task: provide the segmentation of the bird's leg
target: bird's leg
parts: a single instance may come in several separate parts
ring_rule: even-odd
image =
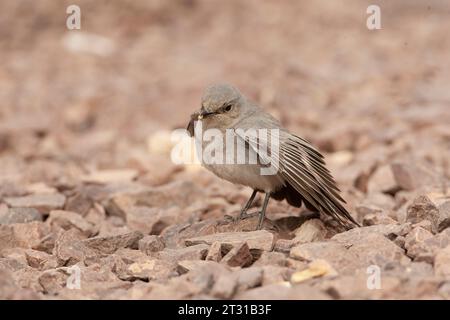
[[[259,219],[258,225],[256,230],[260,230],[262,227],[265,216],[266,209],[269,201],[270,199],[270,193],[268,192],[266,192],[264,200],[260,214]]]
[[[253,192],[249,199],[245,205],[242,209],[241,211],[238,219],[240,220],[244,218],[246,215],[247,210],[249,209],[252,204],[255,197],[257,193],[256,189],[255,191],[254,189]]]

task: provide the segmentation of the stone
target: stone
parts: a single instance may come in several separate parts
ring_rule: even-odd
[[[363,226],[368,226],[384,224],[395,224],[398,222],[384,213],[373,213],[365,215],[365,216],[362,221]]]
[[[173,262],[175,263],[182,260],[204,260],[209,250],[209,246],[204,244],[199,244],[197,245],[191,246],[184,248],[175,249],[171,249],[167,248],[161,251],[155,253],[153,256],[159,259]]]
[[[334,235],[330,240],[335,240],[341,242],[354,242],[365,237],[370,234],[377,234],[385,236],[389,239],[393,240],[399,236],[405,236],[411,229],[411,223],[406,223],[404,224],[397,224],[381,225],[367,226],[353,229]]]
[[[411,235],[411,237],[408,236],[406,240],[405,246],[408,255],[416,261],[424,261],[431,264],[434,262],[435,255],[439,250],[444,248],[450,244],[450,229],[447,228],[439,234],[433,235],[430,238],[430,233],[426,234],[422,229],[419,236],[417,232]]]
[[[255,249],[260,250],[271,251],[274,245],[275,238],[273,234],[267,231],[263,230],[247,232],[235,232],[219,233],[213,234],[197,237],[190,238],[185,240],[185,244],[189,246],[197,244],[206,244],[210,245],[215,242],[218,242],[232,247],[233,246],[241,243],[246,242],[250,250]]]
[[[238,283],[236,274],[230,273],[224,273],[218,277],[218,278],[214,283],[210,293],[215,297],[221,299],[231,299],[234,295],[238,287]]]
[[[170,262],[157,259],[149,258],[145,258],[147,259],[142,259],[127,266],[124,272],[118,274],[119,278],[126,281],[134,281],[138,279],[141,280],[146,281],[162,279],[166,279],[177,274],[175,272],[176,265]]]
[[[62,270],[53,269],[49,270],[43,272],[38,278],[38,282],[42,287],[44,294],[56,295],[58,293],[66,286],[67,282],[68,275]]]
[[[210,261],[219,262],[222,258],[222,247],[221,243],[217,242],[214,242],[210,247],[207,255],[205,259],[205,260]]]
[[[250,251],[249,247],[246,242],[243,243],[234,245],[234,247],[222,258],[221,263],[227,264],[228,266],[233,267],[245,267],[250,265],[253,261],[253,257]]]
[[[19,197],[8,197],[3,200],[11,207],[17,207],[34,208],[38,210],[42,214],[48,214],[52,210],[62,209],[64,206],[66,198],[64,195],[57,193],[53,194],[33,194],[25,196]]]
[[[37,210],[33,208],[18,207],[16,208],[12,208],[4,210],[5,211],[0,211],[0,225],[6,225],[18,223],[26,223],[34,221],[42,221],[43,219],[42,214]]]
[[[419,195],[421,196],[416,197],[413,202],[407,209],[406,221],[413,223],[418,223],[424,220],[430,221],[432,225],[432,230],[434,233],[438,231],[438,227],[439,213],[438,208],[434,204],[428,197],[424,195]]]
[[[280,252],[273,252],[263,251],[260,257],[256,260],[252,266],[265,266],[269,265],[280,266],[286,266],[287,264],[286,255]]]
[[[390,165],[384,165],[378,168],[377,168],[375,172],[370,176],[367,186],[367,191],[370,193],[378,192],[389,193],[395,193],[399,188],[393,174]]]
[[[87,237],[91,236],[94,232],[92,225],[88,222],[80,215],[77,213],[68,211],[58,210],[52,210],[50,213],[48,218],[46,222],[52,227],[56,226],[65,230],[67,230],[71,228],[75,228],[82,232]]]
[[[365,269],[369,266],[374,264],[382,267],[388,265],[393,262],[404,263],[410,262],[405,256],[403,250],[385,236],[374,232],[368,227],[351,230],[337,235],[332,238],[333,241],[327,241],[308,243],[299,245],[292,248],[290,253],[290,257],[302,261],[310,262],[317,259],[322,259],[326,261],[336,270],[341,274],[351,274],[360,269]]]
[[[447,245],[446,247],[437,251],[434,261],[434,265],[435,275],[450,278],[450,245]]]
[[[284,283],[280,284],[273,284],[260,287],[248,290],[238,294],[233,299],[240,300],[326,300],[330,299],[330,296],[318,289],[304,284],[300,284],[292,286],[288,283]]]
[[[80,192],[68,197],[65,204],[64,210],[77,213],[84,217],[85,216],[86,216],[91,209],[93,207],[94,203],[91,198],[87,195],[85,191],[83,189],[83,192]]]
[[[258,267],[252,266],[247,268],[241,269],[234,273],[233,274],[237,275],[237,291],[244,291],[261,285],[263,281],[263,277],[264,271],[263,267]]]
[[[49,254],[52,254],[54,248],[57,235],[53,232],[51,232],[41,238],[36,244],[32,246],[32,249],[45,252]]]
[[[70,266],[75,264],[79,262],[83,262],[90,259],[95,260],[98,258],[98,254],[93,250],[84,245],[82,241],[84,238],[83,234],[77,229],[69,229],[69,230],[60,232],[57,236],[55,241],[55,245],[53,251],[53,255],[55,255],[58,260],[58,265]]]
[[[274,266],[268,265],[269,266],[265,266],[261,267],[263,272],[263,276],[262,278],[261,285],[265,286],[270,284],[279,283],[283,283],[289,280],[290,277],[293,272],[293,270],[287,267]]]
[[[22,263],[24,262],[19,260],[20,259],[15,259],[7,256],[5,257],[0,258],[0,270],[5,269],[3,270],[8,270],[12,272],[13,272],[17,271],[26,267],[26,264]],[[4,255],[4,253],[1,254]]]
[[[58,267],[58,262],[56,257],[47,253],[40,251],[29,249],[25,251],[26,258],[29,266],[35,268],[39,270],[44,270],[53,269]]]
[[[316,241],[320,241],[324,240],[326,236],[328,231],[323,223],[320,219],[312,219],[306,221],[298,228],[293,232],[295,235],[295,243],[303,243]]]
[[[438,222],[438,231],[441,232],[450,226],[450,201],[446,201],[444,202],[438,206],[439,215]]]
[[[422,186],[431,185],[437,181],[435,174],[428,169],[421,165],[414,163],[394,162],[396,163],[391,164],[391,167],[394,178],[399,187],[404,190],[414,190]]]
[[[321,259],[317,259],[310,262],[307,269],[293,273],[290,279],[291,283],[299,283],[313,278],[327,276],[335,276],[339,273],[325,260]]]
[[[180,274],[184,274],[191,271],[196,272],[208,272],[212,270],[214,271],[218,270],[222,272],[228,271],[228,267],[226,265],[222,265],[216,262],[204,260],[182,260],[177,262],[177,269]]]
[[[355,209],[357,216],[357,220],[362,222],[366,215],[376,214],[380,214],[383,213],[383,209],[378,207],[379,206],[365,204],[361,204],[356,206]]]
[[[284,253],[289,253],[292,247],[293,247],[299,244],[301,242],[298,242],[294,239],[278,239],[275,244],[273,249],[275,252]]]
[[[164,249],[165,245],[161,237],[154,235],[148,235],[143,237],[143,238],[139,240],[138,245],[139,250],[143,252],[148,255],[152,254],[152,253],[160,251]]]
[[[81,177],[81,180],[86,183],[103,184],[122,182],[128,182],[133,180],[137,177],[138,173],[135,169],[115,169],[113,170],[100,170],[92,172],[89,174]]]
[[[121,248],[127,248],[138,249],[138,241],[143,238],[143,234],[138,231],[133,231],[126,233],[115,235],[101,237],[99,236],[87,239],[81,241],[86,247],[91,249],[101,254],[111,254]]]
[[[50,233],[49,227],[42,222],[38,221],[34,221],[27,223],[22,223],[7,225],[0,225],[0,251],[7,248],[21,247],[22,248],[31,248],[40,243],[41,239],[46,235]]]

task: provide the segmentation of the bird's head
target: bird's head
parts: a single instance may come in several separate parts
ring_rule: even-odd
[[[207,88],[204,93],[201,100],[201,107],[200,111],[193,114],[192,116],[193,120],[197,120],[202,121],[207,128],[212,128],[225,129],[231,126],[239,117],[241,113],[241,109],[244,105],[245,99],[241,93],[233,86],[226,84],[216,84]]]

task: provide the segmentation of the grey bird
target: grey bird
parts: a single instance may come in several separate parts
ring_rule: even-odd
[[[226,129],[232,129],[236,138],[235,145],[239,142],[244,145],[247,153],[246,160],[255,154],[259,160],[255,163],[208,163],[202,160],[202,165],[219,177],[235,184],[247,186],[253,189],[252,194],[240,213],[239,220],[247,216],[247,211],[251,206],[258,191],[266,194],[264,198],[258,221],[257,229],[261,229],[270,197],[280,201],[285,199],[292,206],[301,207],[302,203],[310,210],[331,216],[342,226],[348,229],[359,225],[348,212],[343,205],[344,201],[334,179],[325,165],[324,159],[320,152],[311,145],[308,141],[293,134],[281,126],[280,122],[241,94],[239,90],[228,84],[215,84],[206,89],[201,101],[201,109],[197,112],[193,113],[187,129],[190,135],[198,138],[194,131],[195,124],[200,121],[202,125],[203,132],[209,129],[218,130],[225,135]],[[278,162],[276,173],[268,175],[261,175],[261,168],[267,167],[259,148],[261,144],[268,145],[269,136],[266,140],[242,135],[237,129],[247,130],[252,129],[278,129],[279,137],[277,158]],[[201,144],[206,148],[206,142],[202,140]]]

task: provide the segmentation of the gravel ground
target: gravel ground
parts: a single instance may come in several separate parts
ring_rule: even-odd
[[[77,1],[82,10],[82,30],[68,31],[65,26],[66,8],[72,1],[5,1],[0,2],[0,159],[0,299],[450,299],[450,113],[449,4],[445,1],[378,1],[382,11],[382,30],[369,31],[366,27],[368,1],[211,1],[189,0],[167,1]],[[172,130],[186,127],[190,113],[199,107],[202,89],[217,81],[229,81],[283,122],[293,132],[309,140],[321,150],[346,199],[348,210],[363,227],[347,231],[340,230],[329,219],[271,200],[263,229],[255,232],[256,217],[233,223],[226,215],[236,216],[252,190],[226,183],[197,165],[174,165],[170,159]]]

